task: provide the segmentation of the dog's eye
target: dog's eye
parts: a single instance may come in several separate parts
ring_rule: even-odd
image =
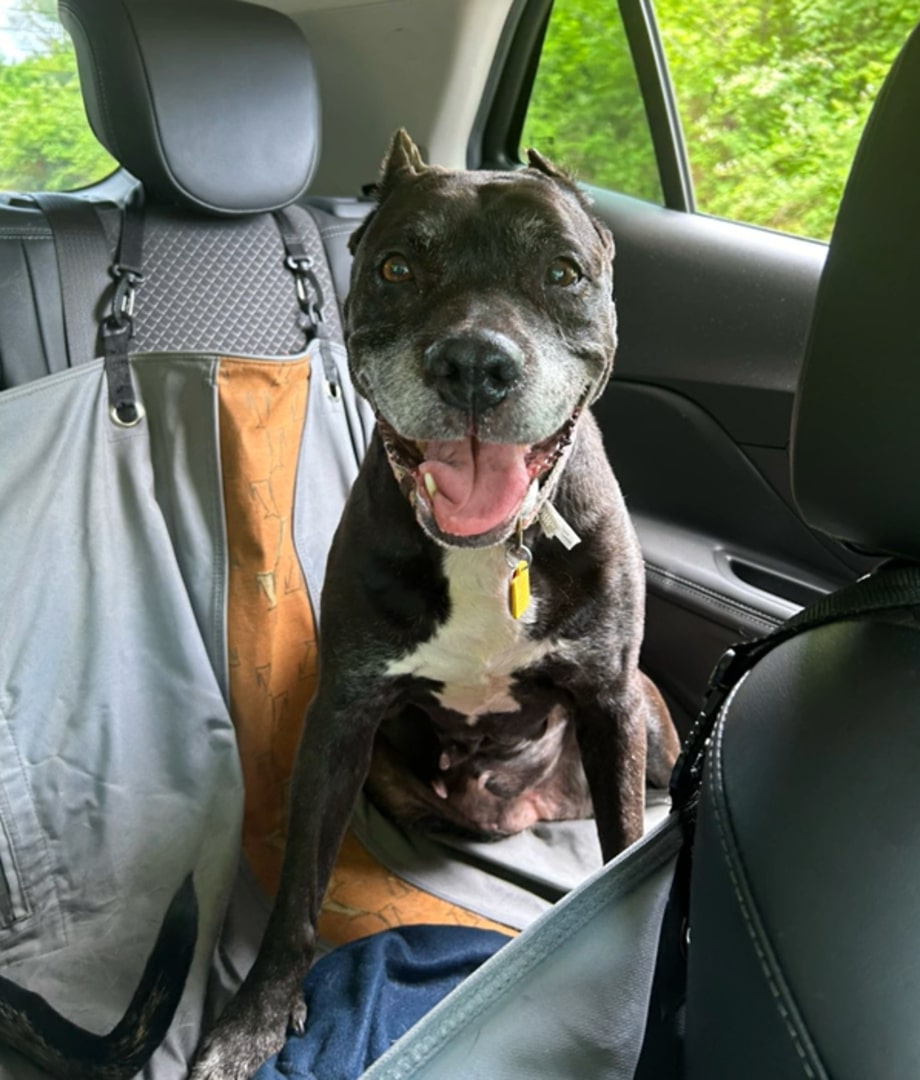
[[[389,255],[380,266],[380,275],[386,282],[397,284],[411,281],[413,277],[412,270],[405,259],[397,255]]]
[[[555,286],[568,287],[578,282],[582,276],[576,265],[570,260],[566,258],[557,258],[548,266],[545,277],[545,284]]]

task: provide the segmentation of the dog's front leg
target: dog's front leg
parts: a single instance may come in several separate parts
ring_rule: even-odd
[[[642,836],[644,825],[645,787],[647,740],[644,699],[636,676],[613,687],[604,687],[592,698],[578,702],[576,710],[576,732],[582,760],[592,799],[599,838],[604,861],[608,861]]]
[[[189,1080],[247,1080],[261,1063],[282,1047],[288,1028],[302,1031],[306,1015],[300,986],[314,956],[316,919],[355,799],[368,771],[374,734],[387,703],[378,687],[377,694],[353,680],[323,678],[307,718],[292,777],[287,843],[278,894],[256,962],[235,998],[230,1003],[202,1047]]]

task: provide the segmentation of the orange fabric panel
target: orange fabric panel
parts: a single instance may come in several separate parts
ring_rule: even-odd
[[[332,945],[340,945],[375,932],[398,926],[417,924],[454,924],[496,930],[514,936],[517,931],[417,889],[386,869],[372,857],[349,829],[345,838],[318,921],[318,931],[321,938]]]
[[[245,786],[243,848],[259,880],[271,896],[276,891],[283,853],[289,779],[305,713],[316,685],[316,634],[314,617],[294,545],[291,526],[295,481],[308,394],[309,360],[273,362],[223,358],[218,369],[220,439],[229,559],[227,610],[230,709],[236,729]]]
[[[220,443],[229,561],[227,608],[230,709],[236,730],[245,786],[243,844],[245,853],[263,888],[272,896],[277,890],[283,855],[290,774],[307,707],[316,687],[317,651],[314,617],[293,543],[291,524],[297,464],[306,412],[310,360],[278,362],[223,358],[218,369]],[[417,890],[384,868],[349,832],[335,868],[319,923],[320,935],[337,945],[386,927],[420,922],[470,925],[513,932],[471,912]]]

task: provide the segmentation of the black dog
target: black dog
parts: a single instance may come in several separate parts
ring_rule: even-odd
[[[354,262],[346,319],[352,380],[377,411],[378,427],[333,543],[322,601],[320,677],[293,775],[289,835],[279,895],[255,967],[202,1049],[192,1080],[242,1080],[282,1044],[288,1024],[301,1029],[305,1019],[299,986],[313,956],[317,914],[354,800],[366,778],[372,796],[399,819],[481,836],[500,836],[547,818],[595,815],[604,858],[611,858],[642,834],[645,777],[664,785],[678,747],[662,698],[636,667],[643,622],[644,575],[639,547],[588,408],[610,376],[616,341],[610,233],[590,215],[573,182],[532,151],[529,168],[515,173],[453,172],[427,166],[403,131],[394,139],[378,188],[378,207],[352,238]]]

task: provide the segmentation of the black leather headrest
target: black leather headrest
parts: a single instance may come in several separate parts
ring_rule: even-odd
[[[272,9],[231,0],[60,0],[60,17],[74,40],[86,108],[93,131],[106,148],[155,198],[219,214],[240,214],[274,209],[290,203],[304,191],[314,171],[319,148],[319,101],[314,69],[304,37],[293,21]]]
[[[860,144],[841,205],[817,297],[793,423],[793,487],[802,514],[815,527],[867,549],[920,560],[920,178],[920,33],[914,31],[884,84]]]

